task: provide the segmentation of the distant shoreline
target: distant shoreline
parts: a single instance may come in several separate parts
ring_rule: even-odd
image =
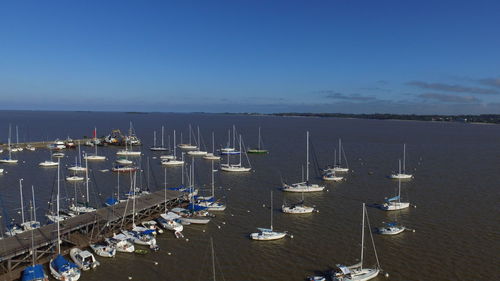
[[[66,111],[62,110],[0,110],[0,112],[38,112],[64,112],[87,113],[95,112],[106,113],[119,113],[139,115],[142,114],[153,114],[157,113],[164,114],[202,114],[225,115],[257,116],[280,117],[299,117],[322,118],[333,118],[356,119],[387,120],[412,121],[441,122],[451,122],[488,125],[500,124],[500,114],[459,115],[428,115],[406,114],[391,114],[385,113],[363,114],[335,113],[305,113],[293,112],[271,113],[243,112],[167,112],[153,111],[149,112],[145,111],[99,111],[71,110]]]

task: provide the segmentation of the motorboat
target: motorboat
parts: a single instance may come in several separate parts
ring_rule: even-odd
[[[93,269],[100,265],[100,264],[95,258],[93,254],[86,250],[82,250],[78,248],[72,248],[70,251],[70,256],[71,258],[79,268],[85,271],[88,270]]]

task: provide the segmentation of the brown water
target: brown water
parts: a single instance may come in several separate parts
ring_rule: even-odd
[[[302,280],[313,273],[327,270],[339,263],[356,263],[360,254],[361,218],[361,203],[379,203],[397,190],[397,182],[386,178],[390,172],[397,169],[398,158],[402,157],[402,144],[407,142],[407,169],[415,173],[415,179],[402,185],[402,196],[418,207],[401,212],[398,219],[405,225],[417,230],[392,237],[373,235],[382,268],[390,274],[389,280],[500,280],[499,242],[500,162],[500,127],[492,125],[343,119],[287,118],[189,114],[149,114],[49,112],[0,112],[0,137],[6,143],[9,122],[20,126],[20,140],[34,140],[90,136],[95,125],[99,135],[107,134],[113,127],[127,131],[128,122],[132,121],[138,135],[144,141],[142,163],[145,169],[147,157],[158,156],[147,149],[152,143],[152,130],[158,130],[158,140],[162,124],[168,135],[174,130],[182,131],[186,142],[188,124],[200,125],[205,144],[211,149],[211,131],[215,130],[217,146],[224,145],[227,139],[227,131],[234,123],[243,135],[246,144],[254,146],[257,140],[257,127],[262,126],[265,144],[271,153],[267,155],[249,155],[254,171],[247,174],[218,173],[216,177],[217,194],[226,198],[228,209],[207,226],[187,226],[184,232],[189,241],[176,239],[169,232],[157,237],[162,251],[142,256],[119,253],[115,259],[98,258],[102,265],[96,270],[83,273],[81,280],[136,280],[212,280],[210,238],[214,239],[218,280]],[[307,215],[288,215],[280,213],[279,209],[284,199],[299,200],[301,195],[280,192],[281,175],[290,183],[301,179],[301,167],[305,162],[305,131],[310,130],[312,146],[320,166],[333,162],[333,150],[341,136],[352,173],[346,182],[327,184],[327,191],[305,195],[306,202],[317,207],[321,212]],[[48,151],[44,149],[33,152],[25,151],[14,154],[22,162],[16,166],[1,165],[7,172],[0,176],[0,192],[7,215],[19,220],[18,178],[24,178],[25,201],[30,196],[29,187],[33,184],[37,192],[38,219],[43,221],[54,183],[55,169],[39,168],[38,163],[50,157]],[[116,173],[99,173],[98,169],[111,168],[117,147],[99,148],[99,153],[109,156],[108,162],[92,163],[91,203],[99,206],[113,191],[116,185]],[[272,242],[251,241],[247,236],[258,227],[268,227],[270,222],[269,200],[270,190],[274,190],[274,228],[292,232],[294,237]],[[151,159],[150,190],[158,190],[163,185],[163,172],[158,159]],[[210,161],[196,159],[196,181],[208,187],[210,180]],[[368,208],[371,228],[379,226],[394,216],[374,208]],[[180,184],[180,169],[168,168],[167,185],[174,186]],[[366,243],[365,265],[374,265],[375,261],[371,244]],[[67,151],[63,165],[71,165],[74,161],[75,151]],[[311,165],[312,182],[318,182],[315,165]],[[74,186],[66,185],[67,198],[72,197]],[[128,178],[121,177],[122,189],[126,189]],[[142,185],[148,186],[144,175]]]

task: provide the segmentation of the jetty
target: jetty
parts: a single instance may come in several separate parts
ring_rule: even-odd
[[[63,254],[67,254],[71,248],[76,247],[84,248],[95,242],[111,236],[115,233],[119,233],[122,228],[130,227],[132,223],[132,202],[127,201],[116,204],[112,206],[101,208],[93,212],[80,215],[66,219],[60,223],[61,243],[61,250]],[[27,231],[12,237],[0,239],[0,281],[9,281],[19,279],[24,268],[33,262],[45,264],[57,253],[57,224],[48,224],[32,231]],[[170,190],[162,190],[136,198],[136,209],[135,220],[139,222],[156,218],[167,208],[171,208],[183,202],[183,196],[181,192]]]

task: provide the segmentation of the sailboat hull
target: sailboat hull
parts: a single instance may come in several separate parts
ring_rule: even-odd
[[[392,179],[412,179],[413,177],[414,176],[410,174],[406,174],[398,173],[396,174],[391,174],[390,177]]]
[[[388,203],[384,203],[381,207],[382,210],[389,211],[401,210],[404,209],[409,208],[410,204],[409,202],[392,202]]]

